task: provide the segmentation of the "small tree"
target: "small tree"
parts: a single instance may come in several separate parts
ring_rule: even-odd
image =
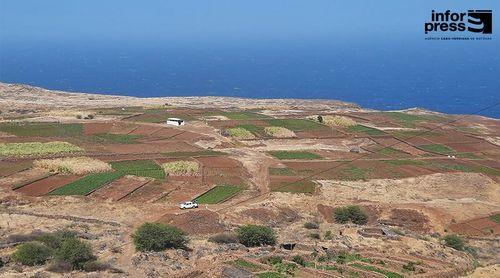
[[[45,263],[52,255],[53,251],[52,249],[39,242],[27,242],[19,245],[15,251],[11,256],[12,260],[21,264],[30,266],[37,265],[41,265]]]
[[[43,243],[47,246],[55,250],[60,248],[63,242],[64,241],[70,238],[76,238],[76,233],[72,231],[64,230],[60,230],[52,233],[45,233],[38,237],[37,240]]]
[[[145,223],[137,229],[132,236],[137,251],[162,251],[168,248],[184,248],[188,241],[185,233],[181,230],[175,227],[159,223]]]
[[[317,120],[319,123],[323,123],[323,117],[320,115],[317,116]]]
[[[358,206],[353,205],[353,206],[340,207],[335,209],[334,213],[334,217],[337,223],[346,223],[350,221],[356,224],[363,225],[367,223],[368,221],[368,215]]]
[[[453,248],[460,251],[463,251],[465,247],[465,244],[462,238],[455,234],[451,234],[443,237],[443,239],[445,243],[446,246]]]
[[[256,225],[246,225],[241,227],[237,231],[237,235],[240,242],[244,245],[248,247],[256,246],[269,245],[274,245],[276,241],[276,237],[275,233],[273,229],[269,227]]]
[[[86,263],[90,261],[93,261],[97,258],[92,254],[92,249],[90,245],[76,238],[70,238],[63,241],[60,247],[56,252],[55,257],[57,261],[65,262],[71,265],[75,269],[82,269]]]

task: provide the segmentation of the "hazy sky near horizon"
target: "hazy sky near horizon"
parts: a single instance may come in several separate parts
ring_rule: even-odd
[[[0,0],[0,39],[5,42],[17,41],[70,40],[109,40],[144,41],[155,40],[163,42],[188,41],[208,42],[215,41],[224,42],[228,41],[305,40],[327,40],[332,41],[378,39],[421,39],[423,35],[423,24],[429,18],[431,9],[443,10],[495,9],[500,6],[500,1],[415,1],[401,1],[397,0],[383,1],[285,0],[256,0],[248,1],[226,0],[197,0],[170,1],[160,0],[138,1],[123,0],[119,1],[85,0],[77,1],[41,0]]]

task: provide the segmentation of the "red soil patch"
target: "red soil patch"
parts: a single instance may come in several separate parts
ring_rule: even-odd
[[[110,130],[109,133],[120,134],[127,134],[131,132],[138,127],[137,126],[137,125],[127,123],[119,122],[113,122]]]
[[[199,150],[198,148],[186,143],[182,141],[172,141],[169,143],[159,143],[155,142],[134,144],[123,144],[93,145],[89,145],[86,149],[91,152],[105,153],[128,154],[136,154],[157,153],[161,153],[181,151],[195,151]]]
[[[424,214],[416,210],[408,209],[401,209],[397,208],[391,210],[391,214],[388,220],[380,220],[380,222],[388,225],[402,227],[413,231],[420,232],[425,232],[429,231],[429,218]]]
[[[2,177],[10,175],[15,173],[21,171],[25,170],[31,167],[32,163],[32,161],[12,162],[4,161],[0,161],[0,176]]]
[[[221,222],[218,213],[207,210],[198,209],[198,210],[188,212],[179,214],[166,214],[160,218],[157,222],[175,226],[188,233],[189,234],[194,234],[198,235],[203,234],[213,234],[223,232],[225,229],[225,225]]]
[[[93,196],[105,199],[110,199],[114,201],[118,201],[147,183],[150,182],[150,179],[139,177],[130,176],[126,176],[112,182],[106,186],[100,188],[90,195]]]
[[[158,181],[152,181],[126,196],[125,198],[121,199],[121,201],[139,203],[148,203],[156,201],[168,193],[172,188],[165,183]]]
[[[139,127],[135,129],[131,132],[128,134],[135,135],[149,135],[162,129],[163,128],[159,126],[141,125]]]
[[[226,157],[200,157],[196,159],[205,166],[212,168],[234,168],[241,167],[241,163],[236,160]]]
[[[83,134],[86,135],[101,134],[105,133],[109,133],[113,126],[113,123],[84,123],[83,128]]]
[[[183,133],[183,131],[171,128],[168,128],[164,127],[159,130],[154,132],[152,135],[152,136],[160,138],[169,138],[179,134]]]
[[[17,185],[24,184],[25,184],[31,181],[35,181],[44,177],[48,175],[48,172],[44,170],[38,169],[32,169],[34,168],[19,172],[13,175],[0,179],[0,186],[8,188],[11,188]]]
[[[479,218],[459,223],[452,224],[448,227],[452,232],[463,235],[470,236],[496,236],[500,235],[500,224],[499,224],[492,220],[487,217],[482,217],[484,218]]]
[[[284,225],[288,225],[295,222],[299,221],[301,218],[298,213],[293,210],[289,208],[284,207],[282,208],[277,208],[277,211],[265,208],[253,208],[242,211],[241,216],[248,217],[260,224],[269,226],[274,227]]]
[[[15,191],[20,192],[26,195],[31,196],[40,196],[45,195],[54,190],[78,179],[82,176],[72,175],[54,175],[56,176],[51,176],[22,187]]]
[[[342,133],[332,128],[326,128],[322,129],[307,131],[301,131],[295,132],[296,136],[299,138],[304,138],[302,139],[309,138],[329,138],[336,137],[341,138],[339,137],[344,137],[346,136]]]

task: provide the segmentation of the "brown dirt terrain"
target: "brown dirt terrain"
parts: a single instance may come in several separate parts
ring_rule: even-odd
[[[105,186],[100,188],[92,193],[91,196],[105,199],[109,199],[113,201],[118,201],[124,198],[131,193],[150,182],[151,180],[146,178],[140,177],[130,176],[126,176],[116,180]]]
[[[56,189],[74,181],[82,177],[83,176],[71,175],[54,175],[34,182],[24,186],[16,190],[16,191],[24,194],[28,196],[43,196]]]
[[[173,225],[180,228],[190,234],[200,235],[207,234],[213,234],[223,232],[225,229],[225,225],[221,222],[218,213],[207,210],[198,210],[179,214],[167,214],[161,217],[157,222]]]

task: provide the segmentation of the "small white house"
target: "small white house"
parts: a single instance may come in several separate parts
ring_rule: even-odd
[[[171,125],[180,126],[185,125],[185,121],[181,119],[177,118],[168,118],[166,124]]]

